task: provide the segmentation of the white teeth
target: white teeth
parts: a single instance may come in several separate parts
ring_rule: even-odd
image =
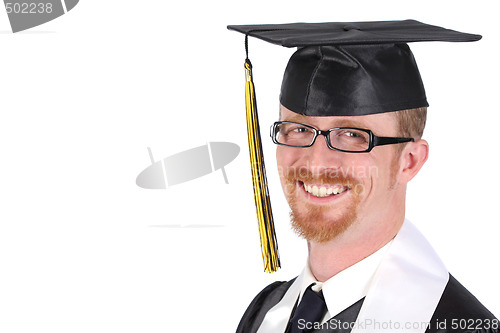
[[[312,194],[315,196],[319,196],[318,186],[317,188],[317,186],[313,186],[312,189]]]
[[[315,185],[311,186],[312,185],[303,184],[304,188],[306,191],[314,196],[319,197],[324,197],[332,195],[336,195],[342,193],[348,189],[347,187],[338,187],[334,188],[330,187],[322,187],[324,186],[319,187]]]

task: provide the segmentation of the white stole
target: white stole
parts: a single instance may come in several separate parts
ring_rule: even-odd
[[[374,275],[356,322],[351,333],[392,332],[424,333],[428,325],[449,279],[448,271],[428,242],[410,221],[405,220],[399,232],[390,245]],[[271,333],[284,332],[291,312],[300,293],[301,275],[295,280],[279,303],[269,310],[257,332],[262,333]]]

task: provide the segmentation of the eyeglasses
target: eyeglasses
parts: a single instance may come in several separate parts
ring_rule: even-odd
[[[274,143],[285,146],[302,148],[312,146],[319,135],[323,135],[329,148],[334,150],[351,153],[358,153],[369,152],[376,146],[403,143],[416,141],[412,138],[390,137],[381,137],[374,135],[372,130],[348,127],[338,127],[323,131],[308,125],[292,122],[280,121],[274,123],[271,128],[271,137]]]

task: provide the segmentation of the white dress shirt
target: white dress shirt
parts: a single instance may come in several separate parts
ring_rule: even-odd
[[[383,256],[392,240],[374,253],[362,260],[340,272],[323,283],[316,280],[312,273],[308,264],[299,277],[302,280],[300,285],[301,289],[299,298],[299,302],[306,289],[310,284],[315,283],[312,289],[318,293],[322,289],[327,308],[327,312],[323,318],[323,322],[333,317],[359,300],[367,295],[368,288],[377,268],[381,261]]]

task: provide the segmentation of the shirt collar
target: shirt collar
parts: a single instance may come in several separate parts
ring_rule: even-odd
[[[308,285],[315,284],[312,289],[317,292],[322,289],[328,311],[324,318],[325,321],[336,315],[362,298],[366,296],[371,281],[384,255],[392,240],[390,242],[369,256],[335,275],[325,282],[318,282],[311,271],[308,262],[306,265],[301,277],[299,302]]]

